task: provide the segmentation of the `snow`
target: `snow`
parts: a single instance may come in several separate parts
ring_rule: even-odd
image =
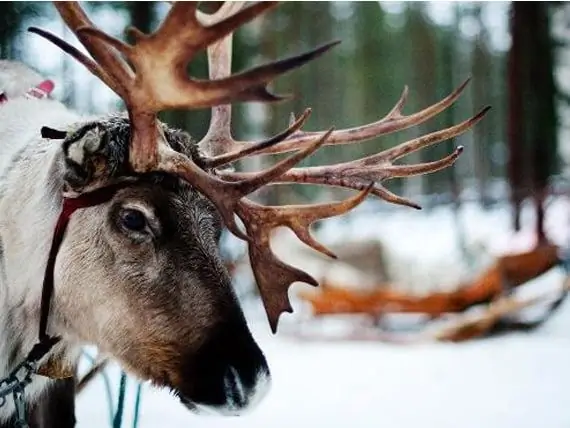
[[[247,414],[239,417],[198,416],[189,412],[168,392],[144,384],[139,427],[280,428],[338,427],[459,428],[535,428],[539,426],[566,428],[570,425],[570,412],[567,408],[567,389],[570,384],[570,305],[567,301],[555,316],[533,334],[517,333],[502,337],[457,344],[428,343],[409,345],[368,342],[314,342],[300,341],[287,334],[303,316],[302,307],[295,303],[297,315],[282,317],[281,332],[274,336],[269,332],[258,302],[244,305],[252,331],[266,354],[273,376],[272,388],[265,400]],[[381,223],[373,210],[361,210],[357,220],[341,222],[321,228],[320,237],[327,243],[349,234],[365,237],[375,233],[390,249],[395,272],[405,281],[407,271],[424,269],[415,279],[425,277],[426,272],[445,272],[448,283],[464,273],[441,268],[461,262],[450,211],[443,207],[424,214],[403,210],[381,215]],[[534,244],[532,209],[526,205],[523,215],[523,230],[514,236],[510,231],[508,211],[502,207],[486,212],[467,204],[461,214],[466,230],[467,240],[475,250],[485,248],[489,258],[502,252],[525,250]],[[100,375],[77,399],[78,428],[110,427],[103,379]],[[560,198],[550,204],[547,213],[547,231],[552,240],[562,245],[570,243],[569,200]],[[557,289],[565,276],[560,269],[554,269],[530,283],[528,289],[538,291]],[[132,427],[135,381],[129,380],[123,427]],[[113,365],[107,371],[112,381],[114,395],[118,389],[119,369]],[[320,326],[325,331],[343,320],[324,320]]]

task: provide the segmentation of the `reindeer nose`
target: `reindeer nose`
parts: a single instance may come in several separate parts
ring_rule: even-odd
[[[244,383],[238,372],[234,367],[230,367],[224,379],[224,383],[227,399],[227,403],[222,413],[229,412],[228,414],[242,414],[244,410],[250,411],[254,409],[257,405],[267,394],[271,386],[271,378],[268,370],[266,367],[259,371],[252,387],[248,387]]]
[[[271,375],[265,357],[249,332],[242,328],[223,329],[210,339],[206,345],[202,348],[201,357],[194,373],[188,380],[193,386],[187,395],[182,393],[184,403],[192,410],[200,414],[214,414],[232,416],[240,415],[254,408],[267,394],[271,385]]]
[[[271,379],[269,371],[260,371],[253,385],[247,385],[240,376],[238,371],[234,367],[229,367],[228,372],[223,380],[225,397],[225,403],[220,405],[215,405],[200,403],[192,403],[188,405],[195,413],[202,415],[210,415],[239,416],[249,412],[255,408],[269,392],[271,385]]]
[[[183,400],[188,407],[196,413],[202,415],[210,415],[239,416],[251,411],[259,404],[269,391],[271,386],[271,377],[269,371],[266,367],[259,371],[253,382],[248,382],[239,372],[236,368],[229,366],[227,372],[223,379],[223,387],[221,393],[221,400],[214,402],[187,401]]]

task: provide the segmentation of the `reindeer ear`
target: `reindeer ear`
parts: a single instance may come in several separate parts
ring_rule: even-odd
[[[51,139],[56,139],[61,140],[66,138],[67,136],[67,132],[58,130],[45,126],[44,125],[41,129],[41,134],[42,138]]]

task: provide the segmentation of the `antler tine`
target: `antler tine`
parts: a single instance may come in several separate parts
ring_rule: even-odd
[[[279,317],[282,312],[292,312],[287,292],[290,285],[298,281],[317,286],[318,282],[310,275],[279,260],[272,251],[270,245],[271,231],[277,227],[284,226],[292,230],[302,242],[314,249],[330,257],[336,258],[334,253],[318,242],[311,236],[309,229],[314,222],[335,216],[341,215],[353,209],[363,201],[372,189],[372,184],[357,195],[340,202],[323,204],[273,207],[259,205],[245,199],[239,202],[236,213],[243,222],[250,237],[248,248],[251,265],[256,279],[272,331],[276,332]]]
[[[449,107],[458,99],[470,81],[469,77],[458,87],[451,93],[440,101],[417,112],[409,115],[402,114],[402,110],[408,95],[408,86],[405,87],[398,101],[388,114],[378,121],[368,124],[348,129],[336,130],[327,142],[327,145],[348,144],[354,144],[415,126],[425,122]],[[310,143],[315,138],[323,134],[322,130],[317,132],[298,132],[281,142],[263,151],[263,155],[282,153],[297,150]],[[242,143],[245,147],[248,143]]]
[[[200,141],[199,146],[204,152],[212,156],[218,155],[232,151],[235,143],[231,135],[231,104],[222,104],[224,105],[212,106],[211,113],[210,125],[205,137]],[[230,34],[220,41],[209,46],[207,52],[209,75],[210,79],[221,79],[231,76],[231,66],[233,34]],[[226,2],[217,12],[211,15],[203,14],[199,15],[200,20],[209,24],[216,22],[227,13],[235,13],[245,6],[245,2]],[[232,9],[223,9],[227,5],[235,5]]]
[[[136,85],[131,91],[132,104],[142,106],[151,113],[168,109],[191,108],[204,108],[237,101],[276,101],[282,99],[268,92],[266,85],[276,77],[298,67],[322,54],[337,43],[331,43],[303,54],[261,66],[221,79],[203,81],[185,77],[187,63],[201,50],[225,37],[237,28],[274,6],[274,2],[260,2],[242,10],[210,27],[203,26],[195,15],[191,18],[195,10],[194,2],[177,2],[168,14],[168,18],[158,30],[147,36],[140,33],[135,45],[129,46],[94,28],[82,28],[77,31],[88,39],[101,39],[105,44],[110,44],[126,56],[137,72]],[[188,25],[182,25],[182,18],[189,19]]]
[[[102,80],[105,84],[122,98],[126,96],[128,91],[125,85],[132,77],[132,72],[126,63],[106,46],[98,40],[91,40],[82,36],[81,29],[91,28],[95,29],[92,23],[77,2],[62,1],[60,2],[55,2],[55,6],[65,23],[78,38],[87,50],[95,59],[94,61],[70,44],[49,32],[35,27],[29,27],[28,31],[37,34],[46,39],[70,55],[82,64],[93,74]]]
[[[231,134],[231,120],[232,108],[231,104],[212,106],[210,123],[207,133],[199,144],[200,149],[209,155],[203,163],[206,168],[217,168],[263,151],[287,138],[302,127],[311,113],[311,109],[306,109],[300,117],[292,122],[287,129],[265,140],[255,143],[236,141]],[[207,52],[210,79],[224,79],[231,75],[232,45],[233,34],[230,34],[221,40],[209,46]],[[202,23],[210,26],[238,12],[244,7],[246,2],[225,2],[215,13],[208,14],[198,11],[197,17]]]
[[[112,89],[120,96],[124,99],[129,93],[128,83],[133,79],[134,75],[127,63],[114,52],[104,43],[99,40],[92,38],[83,36],[83,31],[87,29],[98,31],[82,9],[78,2],[62,1],[54,2],[57,10],[64,20],[66,24],[78,38],[95,60],[113,81]],[[103,77],[99,76],[106,84],[106,80]]]
[[[205,159],[204,164],[205,168],[216,168],[235,161],[260,151],[283,140],[299,129],[306,121],[310,113],[310,109],[306,110],[300,118],[279,134],[258,143],[250,143],[246,145],[233,139],[231,132],[231,104],[212,106],[210,123],[207,135],[198,143],[201,150],[211,156]],[[221,40],[209,46],[207,52],[210,79],[223,79],[231,75],[232,46],[233,34],[230,34]],[[198,18],[203,24],[213,25],[229,16],[238,12],[245,6],[245,2],[226,2],[213,14],[198,13]],[[242,151],[235,149],[246,146]]]
[[[273,182],[276,183],[287,183],[316,184],[348,188],[358,190],[366,188],[370,182],[380,182],[394,178],[421,175],[437,171],[452,165],[462,152],[463,148],[459,147],[449,155],[436,161],[411,165],[394,165],[393,162],[403,156],[457,136],[467,131],[482,119],[491,107],[486,107],[473,117],[461,123],[442,130],[431,133],[403,143],[395,147],[367,157],[351,161],[331,165],[299,168],[292,168]],[[395,195],[382,186],[378,185],[372,189],[371,193],[389,202],[419,209],[417,204],[407,199]],[[245,179],[249,177],[251,173],[220,172],[220,176],[227,180]]]
[[[35,27],[29,27],[28,31],[36,34],[48,40],[82,64],[94,75],[99,78],[111,89],[117,94],[121,94],[121,88],[115,83],[114,79],[109,76],[101,66],[76,48],[52,33]]]
[[[306,122],[311,113],[311,109],[307,108],[300,117],[290,124],[288,128],[272,137],[256,143],[251,143],[243,148],[203,160],[205,168],[217,168],[236,161],[245,157],[264,152],[268,148],[282,141],[300,129]],[[240,142],[236,141],[232,139],[233,146],[239,147]]]

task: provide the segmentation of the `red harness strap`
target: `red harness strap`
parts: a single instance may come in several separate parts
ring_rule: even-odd
[[[32,349],[28,355],[27,361],[32,362],[36,362],[49,352],[54,345],[60,341],[60,337],[51,336],[47,334],[47,327],[50,308],[50,303],[54,288],[54,271],[57,255],[64,238],[66,229],[73,213],[79,209],[98,205],[111,200],[118,190],[125,187],[127,183],[122,183],[95,190],[91,192],[83,194],[75,198],[64,198],[62,208],[55,227],[44,276],[40,309],[39,342]]]

